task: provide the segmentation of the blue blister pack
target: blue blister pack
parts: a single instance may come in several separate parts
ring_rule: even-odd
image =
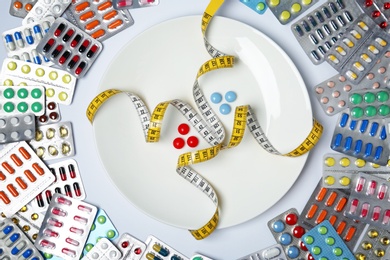
[[[387,140],[387,123],[388,119],[366,120],[353,120],[347,111],[341,114],[336,125],[330,146],[334,150],[341,153],[359,158],[371,162],[381,165],[386,165],[390,154],[389,147]]]
[[[267,5],[265,0],[240,0],[241,4],[242,3],[254,11],[259,14],[264,14],[267,9]]]
[[[315,259],[347,259],[351,260],[355,258],[328,220],[326,220],[309,231],[303,236],[303,240],[306,246],[309,250]]]

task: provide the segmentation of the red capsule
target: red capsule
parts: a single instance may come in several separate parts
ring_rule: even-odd
[[[79,60],[81,58],[77,55],[76,54],[68,64],[67,67],[68,69],[72,69],[76,64]]]
[[[79,216],[75,215],[77,216],[74,216],[73,220],[74,218],[74,220],[79,222],[85,225],[86,223],[87,225],[88,220],[86,218]]]
[[[85,39],[79,49],[79,52],[82,53],[87,49],[91,42],[89,41],[91,40],[86,39],[86,41]]]
[[[6,171],[10,173],[11,174],[13,174],[15,171],[11,165],[7,162],[3,162],[2,165]]]
[[[63,49],[63,45],[58,45],[55,50],[51,53],[51,57],[54,58],[55,58],[60,54]]]
[[[75,178],[76,176],[76,174],[75,169],[73,164],[69,164],[68,166],[68,170],[70,174],[71,179],[72,178]]]
[[[71,42],[70,46],[73,48],[77,46],[79,43],[82,37],[80,34],[77,34]]]
[[[18,149],[19,151],[26,160],[29,160],[31,157],[30,153],[23,147],[21,147]]]
[[[44,207],[44,203],[41,192],[40,195],[39,193],[36,197],[37,203],[39,207]]]
[[[62,227],[63,226],[62,222],[59,221],[53,218],[49,218],[48,220],[48,224],[52,226],[58,227]]]
[[[81,194],[81,190],[79,185],[76,181],[73,185],[73,188],[77,197],[79,197],[83,194]]]
[[[62,40],[65,42],[67,42],[73,35],[75,31],[73,29],[69,29],[65,35],[63,36]]]
[[[61,23],[57,28],[54,33],[54,34],[56,37],[60,36],[65,28],[65,24],[63,23]]]
[[[386,21],[385,21],[381,23],[380,26],[382,29],[386,28],[388,25]]]
[[[52,207],[52,212],[55,216],[56,215],[63,217],[67,215],[66,212],[59,208],[55,207],[53,209]]]
[[[69,185],[65,185],[64,190],[65,188],[65,194],[70,197],[74,197],[72,195],[71,189]]]
[[[68,58],[69,58],[71,54],[70,51],[65,51],[62,55],[58,61],[60,64],[64,64]]]
[[[67,179],[65,169],[64,167],[60,167],[59,169],[60,177],[62,181],[66,181]]]
[[[56,41],[52,38],[50,39],[49,39],[45,45],[44,44],[43,51],[44,53],[48,52],[52,47],[55,42]]]
[[[45,193],[46,199],[48,204],[50,204],[52,197],[52,195],[50,190],[46,190]]]
[[[77,75],[80,75],[86,66],[87,65],[86,62],[82,61],[84,62],[81,62],[75,71],[76,76]]]

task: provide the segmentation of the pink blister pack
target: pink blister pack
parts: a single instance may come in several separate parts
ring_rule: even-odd
[[[35,241],[35,245],[40,251],[60,257],[64,259],[79,259],[81,255],[90,230],[97,212],[97,208],[91,204],[56,193],[53,197],[47,211],[37,238]]]
[[[26,142],[20,142],[6,145],[0,152],[0,179],[2,182],[0,192],[0,209],[6,217],[10,217],[18,211],[38,194],[50,185],[54,180],[54,176],[43,162],[27,144]]]
[[[67,159],[69,160],[64,160],[57,163],[49,164],[48,167],[55,177],[55,180],[53,184],[36,196],[36,198],[30,203],[34,210],[41,212],[46,211],[51,201],[53,194],[57,193],[61,194],[77,199],[81,200],[85,199],[86,195],[81,177],[78,166],[76,161],[72,159]]]

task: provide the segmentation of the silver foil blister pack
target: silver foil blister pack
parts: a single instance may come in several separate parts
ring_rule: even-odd
[[[317,0],[301,0],[303,1],[295,0],[266,0],[267,4],[267,5],[272,12],[281,24],[286,24],[290,22],[300,15],[316,3],[319,1]]]

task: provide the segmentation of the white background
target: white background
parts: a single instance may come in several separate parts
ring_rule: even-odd
[[[93,129],[85,115],[86,108],[93,97],[98,94],[97,88],[107,65],[123,46],[144,30],[169,19],[191,15],[201,15],[208,4],[208,0],[161,0],[160,5],[150,8],[145,8],[130,10],[136,24],[104,42],[104,49],[96,62],[85,77],[78,81],[72,105],[60,107],[63,121],[72,121],[77,154],[74,158],[78,163],[84,183],[87,195],[86,201],[102,208],[106,211],[120,233],[126,232],[144,241],[148,235],[152,234],[188,257],[197,252],[218,260],[236,259],[276,243],[267,226],[268,220],[293,206],[300,212],[303,208],[322,174],[322,157],[325,153],[332,152],[329,146],[337,116],[329,117],[325,115],[313,93],[313,87],[337,73],[326,62],[317,66],[313,65],[297,42],[290,29],[291,23],[287,25],[281,25],[269,10],[263,15],[259,15],[237,0],[226,0],[222,8],[218,11],[218,15],[228,17],[245,23],[261,31],[281,46],[293,61],[302,75],[309,93],[313,110],[313,116],[319,120],[324,126],[324,132],[322,138],[316,147],[312,151],[302,172],[297,181],[281,200],[263,214],[236,226],[217,230],[209,237],[198,242],[185,230],[166,225],[155,220],[137,209],[119,193],[111,182],[109,177],[100,161],[95,144]],[[0,5],[0,32],[8,30],[21,25],[22,20],[8,14],[10,0],[1,0]],[[6,51],[4,46],[0,46],[0,61],[6,57]],[[320,0],[311,10],[325,1]],[[111,138],[116,138],[113,132]],[[161,201],[155,203],[170,203]],[[273,194],[264,194],[265,197]]]

